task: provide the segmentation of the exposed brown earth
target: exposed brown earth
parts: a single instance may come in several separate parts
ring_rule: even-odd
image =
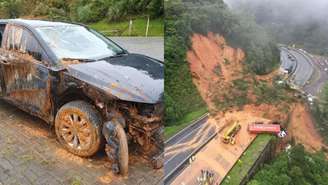
[[[290,137],[294,138],[296,143],[300,143],[304,145],[304,146],[308,151],[313,152],[318,151],[322,149],[322,147],[327,147],[324,143],[322,138],[316,129],[312,118],[311,115],[305,106],[301,104],[297,104],[292,112],[291,117],[290,123],[288,129]]]
[[[302,143],[310,151],[318,151],[324,145],[322,139],[316,130],[310,114],[306,109],[304,105],[300,103],[293,103],[281,102],[275,105],[262,103],[262,104],[253,103],[257,98],[250,87],[246,96],[252,102],[241,107],[233,107],[224,112],[217,109],[213,100],[214,96],[222,95],[230,89],[235,90],[232,84],[232,80],[241,79],[245,80],[249,83],[249,87],[253,85],[254,79],[258,81],[263,81],[269,85],[272,85],[272,79],[280,73],[278,69],[267,75],[257,76],[251,76],[248,74],[243,74],[243,63],[245,58],[245,54],[241,49],[230,47],[222,36],[210,33],[206,36],[195,33],[192,37],[192,46],[187,55],[191,73],[193,77],[193,81],[201,95],[207,104],[211,112],[215,112],[213,116],[219,126],[222,120],[226,120],[228,115],[233,117],[233,119],[243,119],[250,116],[260,117],[281,122],[285,125],[290,121],[289,129],[290,136],[294,137],[297,143]],[[223,96],[219,98],[225,98]]]
[[[242,73],[242,66],[241,64],[245,56],[244,52],[240,49],[236,49],[228,46],[226,43],[224,38],[213,34],[214,33],[209,33],[207,37],[202,35],[196,34],[192,37],[192,48],[187,54],[187,59],[189,63],[191,72],[193,77],[193,82],[197,87],[202,97],[208,105],[210,109],[213,109],[214,107],[212,100],[213,93],[212,89],[216,89],[219,83],[223,82],[228,83],[235,79],[239,78]],[[228,65],[223,65],[224,62],[229,63]]]
[[[247,74],[243,74],[243,63],[245,58],[245,54],[241,49],[228,46],[225,40],[222,36],[216,35],[210,33],[206,36],[194,34],[192,38],[192,48],[187,54],[187,58],[190,65],[190,70],[193,77],[193,81],[198,89],[198,90],[210,109],[215,112],[217,112],[216,119],[221,119],[224,114],[224,112],[217,110],[213,101],[213,97],[222,94],[221,92],[225,92],[230,89],[234,89],[232,82],[233,80],[240,79],[247,80],[252,86],[253,81],[251,76]],[[277,120],[287,120],[287,115],[281,112],[282,107],[289,106],[286,104],[275,105],[263,104],[257,105],[252,103],[245,105],[242,109],[244,111],[260,117]],[[273,77],[279,73],[275,71],[267,75],[253,77],[257,80],[264,80],[270,82]],[[255,100],[256,98],[250,87],[247,94],[247,99]],[[241,109],[234,107],[229,109],[232,111],[238,111]],[[220,69],[219,74],[215,72],[218,65]],[[224,98],[223,96],[218,98]]]

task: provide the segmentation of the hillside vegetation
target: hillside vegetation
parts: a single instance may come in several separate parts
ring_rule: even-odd
[[[278,65],[279,59],[279,53],[275,42],[270,35],[266,33],[264,29],[256,24],[252,17],[245,16],[236,14],[230,10],[222,0],[209,0],[197,1],[193,0],[175,1],[170,0],[165,2],[165,61],[166,68],[165,73],[165,93],[166,115],[166,125],[173,125],[188,113],[202,109],[205,105],[203,101],[192,82],[192,78],[189,67],[186,61],[186,54],[190,47],[191,42],[190,37],[195,33],[206,35],[211,32],[221,35],[227,40],[228,44],[234,47],[243,49],[246,54],[244,67],[246,72],[258,74],[266,74],[272,71]]]
[[[16,18],[24,15],[37,16],[44,16],[51,19],[72,20],[85,23],[98,21],[104,19],[111,21],[123,20],[130,16],[143,15],[149,15],[153,17],[160,17],[163,13],[163,4],[161,0],[90,0],[23,0],[0,0],[1,17],[6,18]]]
[[[295,145],[291,150],[282,153],[275,159],[269,164],[265,164],[261,170],[257,172],[253,179],[247,185],[310,185],[322,185],[327,184],[328,180],[328,163],[323,153],[317,153],[313,154],[306,152],[302,145]]]
[[[254,17],[257,23],[262,26],[274,36],[280,43],[289,44],[295,44],[299,47],[303,47],[314,53],[328,56],[328,39],[327,35],[328,29],[328,18],[327,20],[328,13],[327,9],[328,5],[328,1],[318,0],[313,1],[303,0],[286,0],[282,1],[262,0],[226,0],[231,6],[231,7],[237,11],[248,14]]]
[[[318,129],[320,132],[325,141],[326,144],[328,144],[328,82],[324,87],[321,94],[320,98],[317,101],[312,108],[312,110],[314,117],[315,117]]]
[[[33,18],[51,20],[69,21],[85,23],[86,24],[91,24],[96,28],[100,27],[103,29],[97,31],[105,31],[120,32],[112,34],[119,35],[127,35],[124,31],[128,30],[129,20],[136,20],[132,28],[132,29],[137,31],[131,35],[145,35],[146,23],[149,16],[150,20],[150,35],[163,36],[163,21],[162,17],[164,12],[164,5],[162,0],[0,0],[0,18]],[[95,25],[91,23],[98,23]],[[103,30],[104,27],[107,30]]]

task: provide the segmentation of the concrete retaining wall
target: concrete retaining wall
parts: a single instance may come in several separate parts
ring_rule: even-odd
[[[250,169],[246,176],[243,179],[240,184],[241,185],[243,185],[247,184],[247,183],[257,171],[260,167],[262,167],[264,163],[274,158],[274,152],[276,148],[276,143],[275,139],[271,139],[267,144],[262,152],[256,161]]]

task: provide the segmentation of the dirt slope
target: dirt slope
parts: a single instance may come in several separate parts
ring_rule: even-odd
[[[190,65],[190,69],[193,77],[193,81],[197,87],[202,97],[208,105],[210,109],[215,107],[211,101],[212,93],[211,89],[215,89],[216,86],[223,81],[225,82],[229,82],[239,77],[243,68],[241,64],[245,57],[244,52],[240,49],[236,49],[231,47],[227,45],[224,38],[213,34],[214,33],[209,33],[207,37],[202,35],[196,34],[192,37],[192,48],[187,54],[187,59]],[[228,63],[225,65],[221,64]]]
[[[325,147],[323,140],[318,132],[315,127],[315,124],[312,119],[310,114],[307,110],[305,106],[301,104],[297,104],[294,109],[291,115],[291,118],[290,123],[288,129],[290,137],[294,138],[296,143],[300,143],[304,145],[307,150],[312,152],[321,150],[322,147]]]
[[[243,73],[243,64],[245,57],[245,53],[240,48],[233,48],[228,45],[223,37],[209,32],[208,36],[198,34],[194,34],[192,38],[192,45],[191,50],[188,51],[187,58],[193,78],[193,81],[201,95],[209,107],[210,111],[218,112],[218,116],[221,117],[225,113],[218,111],[213,100],[215,96],[219,96],[220,99],[224,99],[224,92],[226,92],[234,98],[238,92],[232,95],[227,91],[231,88],[234,93],[236,90],[233,84],[233,80],[240,79],[247,80],[250,86],[252,85],[252,76]],[[273,106],[265,104],[257,105],[252,104],[244,106],[243,110],[257,116],[263,116],[270,119],[284,119],[286,118],[285,114],[281,114],[281,107],[287,105]],[[272,77],[277,74],[277,71],[271,74],[263,76],[256,76],[255,79],[260,80],[271,80]],[[248,99],[252,100],[256,99],[250,87],[248,91],[249,91],[246,95]],[[229,111],[239,111],[239,107],[231,110]]]
[[[206,36],[195,33],[192,37],[192,46],[187,54],[187,58],[193,78],[193,81],[201,95],[207,104],[212,114],[214,120],[215,118],[218,127],[222,127],[222,122],[226,122],[227,119],[244,119],[253,120],[249,117],[259,117],[267,119],[281,121],[284,125],[290,120],[289,132],[291,136],[295,138],[296,142],[304,144],[309,151],[318,151],[324,145],[320,136],[316,130],[310,115],[301,103],[296,104],[294,103],[281,102],[276,104],[267,104],[263,103],[259,104],[255,103],[256,96],[250,87],[246,95],[250,102],[242,107],[231,108],[227,111],[222,111],[217,108],[215,103],[213,97],[228,94],[220,92],[236,92],[232,82],[237,79],[241,79],[246,80],[249,86],[253,86],[254,79],[258,81],[266,81],[264,82],[272,86],[272,79],[280,72],[277,70],[265,76],[251,76],[248,74],[243,74],[243,63],[245,58],[245,54],[241,49],[230,47],[222,36],[216,35],[210,33]],[[236,94],[231,94],[232,98],[236,98]],[[221,96],[222,100],[227,97]],[[232,89],[232,91],[227,90]]]

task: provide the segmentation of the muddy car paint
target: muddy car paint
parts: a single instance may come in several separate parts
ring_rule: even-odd
[[[12,53],[4,49],[0,49],[1,57],[0,56],[2,83],[2,88],[5,93],[4,98],[8,101],[16,105],[25,110],[27,110],[32,114],[39,117],[47,120],[51,119],[52,113],[50,95],[50,83],[49,72],[47,68],[31,57],[27,55]]]
[[[78,79],[96,87],[104,91],[104,93],[108,94],[122,100],[129,101],[154,104],[163,100],[164,82],[163,77],[162,64],[144,56],[133,54],[126,55],[114,58],[107,61],[100,61],[70,65],[67,67],[69,74]]]
[[[100,61],[66,60],[59,60],[34,29],[33,27],[43,25],[42,21],[8,20],[8,22],[1,21],[9,26],[19,26],[29,31],[35,38],[40,46],[45,51],[46,60],[37,61],[39,55],[35,56],[29,53],[19,51],[15,48],[9,49],[11,45],[5,40],[2,41],[2,47],[8,45],[8,49],[0,48],[0,65],[1,75],[0,75],[2,98],[30,113],[41,118],[47,122],[53,125],[56,113],[60,107],[66,103],[77,99],[84,100],[93,104],[98,109],[102,116],[104,122],[116,119],[118,114],[125,118],[121,123],[131,141],[137,144],[148,158],[153,159],[162,154],[163,152],[162,134],[163,128],[162,118],[163,114],[163,94],[164,88],[163,67],[162,63],[148,57],[140,55],[126,53],[122,56],[108,58]],[[4,39],[8,35],[5,30]]]

